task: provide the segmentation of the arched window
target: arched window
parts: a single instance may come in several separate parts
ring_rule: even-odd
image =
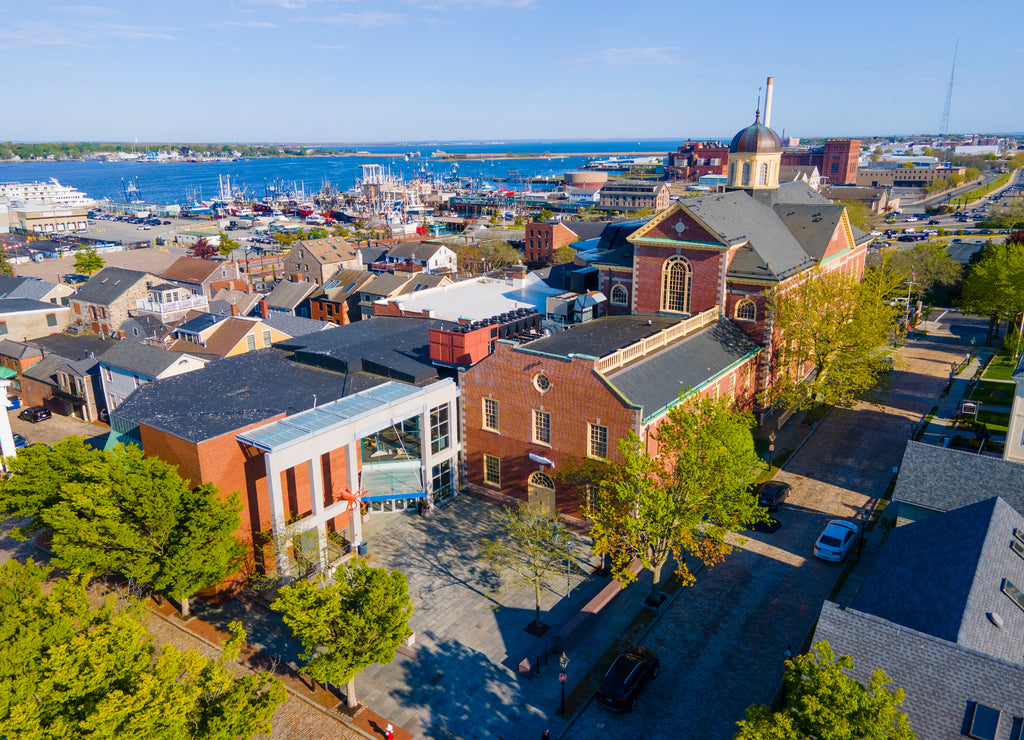
[[[554,490],[555,487],[552,479],[547,474],[540,472],[534,472],[529,479],[529,485]]]
[[[758,170],[758,186],[766,186],[768,182],[768,163],[761,163]]]
[[[746,321],[757,321],[757,316],[756,305],[750,299],[740,300],[736,307],[735,313],[736,319]]]
[[[611,288],[610,301],[612,305],[623,306],[628,305],[628,293],[625,287],[621,285],[616,285]]]
[[[689,262],[681,256],[672,256],[664,263],[662,273],[662,293],[661,310],[674,312],[689,313],[689,307],[692,273]]]
[[[736,183],[736,166],[734,162],[730,164],[729,183],[735,185]]]
[[[543,472],[535,472],[528,477],[528,503],[532,506],[538,506],[542,511],[554,512],[556,509],[556,494],[554,484],[551,478]]]
[[[744,162],[742,166],[742,186],[749,186],[750,182],[751,170],[749,162]]]

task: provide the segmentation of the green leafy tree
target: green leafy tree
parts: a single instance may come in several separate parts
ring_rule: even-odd
[[[939,286],[948,288],[957,284],[962,279],[963,266],[951,258],[945,248],[945,244],[940,242],[928,241],[916,243],[906,250],[894,250],[885,254],[890,268],[900,275],[913,275],[914,279],[913,294],[917,296],[925,296]],[[881,268],[880,258],[875,264]]]
[[[773,380],[763,399],[767,405],[804,409],[820,404],[850,406],[859,394],[869,389],[888,369],[889,341],[905,308],[892,302],[909,276],[884,263],[882,267],[868,272],[861,285],[844,271],[813,270],[797,285],[783,289],[774,289],[769,295],[769,310],[775,334],[773,342]]]
[[[872,231],[872,226],[871,222],[872,216],[870,208],[864,201],[852,199],[845,199],[837,201],[846,207],[848,217],[853,226],[867,232]]]
[[[965,177],[966,181],[972,181],[980,177],[980,169],[973,167],[968,167],[965,171]]]
[[[224,233],[220,233],[218,249],[220,255],[228,259],[234,251],[240,248],[240,244],[237,240],[233,239]]]
[[[522,215],[516,215],[513,224],[514,228],[520,229],[524,227],[524,223]]]
[[[348,685],[347,702],[350,707],[357,706],[354,682],[356,674],[374,663],[387,664],[392,660],[398,647],[410,633],[408,624],[413,609],[404,574],[371,567],[361,560],[353,560],[335,569],[332,584],[320,586],[309,581],[301,581],[282,588],[271,608],[282,613],[283,620],[303,646],[303,672],[314,680],[325,684]]]
[[[484,539],[481,556],[495,572],[502,576],[507,574],[515,585],[531,589],[535,597],[535,614],[534,625],[541,626],[541,592],[555,575],[562,575],[571,556],[570,540],[559,521],[556,513],[523,503],[514,506],[492,509],[490,513],[499,533],[493,539]]]
[[[0,245],[0,275],[5,275],[10,276],[14,275],[14,269],[8,257],[5,249]]]
[[[550,210],[545,208],[538,214],[537,221],[544,222],[554,217],[554,213]]]
[[[88,598],[85,576],[77,575],[46,584],[50,568],[11,560],[0,566],[0,736],[52,740],[75,737],[229,740],[269,734],[271,716],[287,696],[284,687],[265,672],[235,676],[227,665],[237,657],[246,635],[237,621],[229,625],[232,635],[218,660],[206,659],[193,650],[185,654],[168,645],[157,651],[146,629],[147,612],[140,602],[109,597],[97,606]]]
[[[1019,325],[1019,319],[1024,313],[1024,244],[988,244],[979,261],[972,266],[964,281],[960,306],[965,312],[990,317],[990,327],[986,344],[990,344],[999,320],[1005,320],[1014,325]]]
[[[613,577],[624,585],[637,578],[628,568],[635,557],[653,574],[650,599],[658,601],[663,567],[671,555],[676,559],[677,573],[687,585],[695,580],[684,559],[687,554],[695,556],[709,566],[721,561],[731,549],[725,538],[728,533],[738,531],[765,518],[748,489],[763,466],[755,451],[751,431],[755,421],[750,414],[735,410],[726,399],[711,399],[694,394],[671,409],[653,434],[657,452],[651,452],[634,432],[618,443],[619,458],[604,465],[590,468],[593,479],[584,511],[593,523],[591,534],[594,554],[610,558]]]
[[[888,689],[891,679],[880,669],[874,671],[866,687],[847,674],[856,667],[850,655],[836,658],[827,641],[815,643],[811,654],[798,656],[788,661],[784,681],[786,692],[786,706],[776,713],[764,705],[750,707],[744,720],[737,723],[740,729],[735,740],[863,740],[913,740],[917,736],[911,729],[907,716],[901,709],[905,696],[902,688]]]
[[[190,245],[186,252],[188,256],[201,259],[211,259],[219,253],[219,248],[210,243],[205,237],[200,237],[197,241]]]
[[[519,250],[508,242],[503,240],[494,240],[479,244],[479,258],[486,266],[487,271],[521,263],[521,256]]]
[[[105,263],[102,257],[92,248],[86,248],[77,252],[74,265],[74,271],[80,274],[89,275],[99,271],[104,267]]]
[[[50,533],[56,565],[95,575],[116,571],[182,603],[182,612],[188,614],[188,598],[202,587],[213,586],[238,568],[245,550],[233,533],[239,528],[241,506],[236,495],[221,501],[215,487],[206,484],[193,488],[179,476],[175,468],[155,458],[146,458],[138,447],[119,445],[111,451],[91,450],[80,437],[69,437],[53,446],[35,445],[6,461],[10,474],[0,482],[0,514],[27,519],[13,534],[24,539],[46,530]]]
[[[308,239],[319,239],[328,238],[330,235],[328,231],[324,228],[318,227],[314,227],[309,230],[308,235]]]
[[[332,233],[335,236],[345,238],[349,237],[352,233],[350,229],[345,226],[339,224],[334,226]]]
[[[554,264],[566,264],[572,262],[577,251],[568,245],[565,245],[555,250],[552,255],[552,260]]]

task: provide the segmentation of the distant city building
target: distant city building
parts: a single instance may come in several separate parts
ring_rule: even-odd
[[[834,184],[856,184],[858,175],[857,169],[862,141],[854,139],[830,139],[825,142],[823,146],[800,151],[782,151],[781,166],[791,166],[816,167],[821,177]]]
[[[667,179],[672,180],[692,181],[706,175],[725,175],[729,159],[729,147],[720,142],[714,141],[692,141],[678,147],[676,152],[669,152],[665,171]]]
[[[857,176],[857,185],[872,187],[922,187],[936,180],[947,178],[955,174],[963,176],[966,172],[966,168],[941,165],[931,166],[899,167],[879,167],[875,166],[860,169]]]
[[[657,212],[668,208],[670,196],[668,186],[663,182],[629,181],[611,181],[600,190],[600,205],[602,209],[624,212],[645,209]]]

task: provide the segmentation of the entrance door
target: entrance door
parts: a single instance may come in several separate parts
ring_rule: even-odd
[[[528,501],[530,505],[538,505],[543,511],[554,512],[556,502],[555,487],[551,478],[543,472],[535,472],[528,478]]]

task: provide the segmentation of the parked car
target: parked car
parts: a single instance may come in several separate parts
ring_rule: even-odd
[[[857,538],[860,530],[858,525],[845,520],[831,520],[816,542],[813,551],[815,556],[821,559],[832,562],[841,562],[845,560]]]
[[[791,492],[791,486],[787,483],[780,481],[771,480],[763,483],[758,486],[756,490],[759,505],[766,508],[770,512],[778,512],[782,502],[787,499]]]
[[[596,692],[598,702],[610,708],[622,711],[635,711],[639,693],[649,680],[658,676],[660,669],[660,661],[654,650],[641,646],[634,646],[619,655],[609,669]]]
[[[15,449],[21,449],[28,446],[28,443],[26,439],[23,435],[14,432],[13,436]]]
[[[29,407],[22,410],[19,415],[21,419],[35,423],[51,418],[52,414],[51,411],[41,406],[37,406],[33,407]]]

